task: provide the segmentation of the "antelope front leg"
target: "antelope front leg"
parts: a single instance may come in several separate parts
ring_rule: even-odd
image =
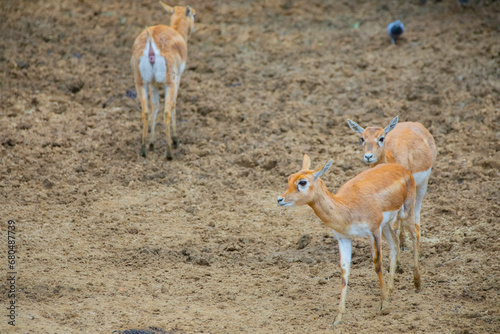
[[[165,89],[165,105],[164,118],[166,129],[166,133],[167,137],[166,141],[167,145],[166,158],[171,161],[172,157],[172,148],[171,125],[171,113],[174,97],[175,89],[169,85],[167,85]]]
[[[339,313],[335,320],[334,325],[337,325],[341,323],[343,313],[345,313],[345,303],[347,291],[351,260],[352,252],[352,244],[350,239],[342,238],[337,235],[338,243],[339,243],[340,261],[341,275],[342,279],[341,294],[339,306]]]
[[[143,127],[141,144],[140,155],[144,157],[146,157],[146,138],[148,130],[148,122],[149,118],[148,107],[148,96],[147,87],[148,86],[145,85],[141,86],[137,86],[136,89],[137,90],[141,105],[142,109],[142,119]]]

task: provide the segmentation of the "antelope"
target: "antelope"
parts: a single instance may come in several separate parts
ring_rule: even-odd
[[[364,162],[370,164],[371,167],[386,163],[397,163],[402,165],[412,173],[416,183],[416,194],[415,215],[417,224],[420,226],[420,214],[423,199],[425,195],[432,168],[437,156],[437,152],[433,136],[429,132],[421,123],[415,122],[406,122],[398,123],[398,116],[396,116],[386,128],[376,127],[368,127],[364,129],[355,122],[349,119],[348,123],[351,129],[360,134],[364,152]],[[400,240],[402,247],[404,244],[404,238],[403,229],[401,229]]]
[[[187,59],[187,42],[189,37],[195,30],[194,22],[196,13],[194,9],[188,6],[184,7],[171,7],[160,1],[165,10],[172,15],[170,21],[170,26],[162,25],[147,27],[135,40],[132,51],[131,64],[134,75],[136,89],[142,108],[142,137],[140,155],[146,158],[146,138],[148,130],[149,111],[148,106],[148,93],[150,94],[151,106],[153,113],[153,122],[151,128],[151,135],[150,150],[154,151],[154,144],[156,117],[159,110],[159,89],[165,89],[165,97],[164,120],[166,128],[167,142],[166,159],[172,160],[172,141],[175,149],[179,145],[176,126],[176,102],[181,76],[185,68]]]
[[[302,170],[288,177],[288,188],[277,200],[279,205],[283,207],[309,205],[315,213],[327,226],[331,228],[338,241],[340,254],[341,284],[341,294],[339,306],[339,312],[333,324],[339,324],[345,311],[345,304],[350,268],[352,251],[351,240],[358,237],[369,238],[372,245],[372,252],[375,271],[378,276],[381,293],[380,311],[388,295],[390,297],[394,288],[394,278],[399,250],[399,240],[392,227],[393,222],[399,217],[413,236],[414,250],[414,284],[418,292],[421,286],[419,266],[419,249],[420,229],[414,218],[415,191],[415,180],[409,171],[399,164],[384,164],[364,171],[340,187],[336,195],[329,192],[320,178],[332,166],[333,160],[329,160],[326,164],[314,171],[310,169],[311,160],[308,156],[304,154]],[[384,284],[382,272],[382,255],[381,240],[382,236],[386,239],[390,247],[390,269],[388,283],[388,292],[384,291]]]

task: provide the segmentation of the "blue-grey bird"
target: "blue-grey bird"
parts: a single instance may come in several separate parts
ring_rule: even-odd
[[[387,27],[387,32],[389,35],[391,39],[391,43],[394,44],[395,44],[395,39],[399,37],[403,34],[404,30],[404,25],[398,19],[397,21],[390,23]]]

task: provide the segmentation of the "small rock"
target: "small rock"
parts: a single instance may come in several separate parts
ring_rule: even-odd
[[[233,245],[228,245],[225,249],[225,251],[231,252],[240,250],[241,248],[236,244],[231,244]]]
[[[47,179],[46,178],[43,182],[43,184],[44,188],[49,189],[51,189],[54,185],[54,183]]]
[[[27,123],[22,123],[17,125],[17,129],[22,130],[27,130],[31,128],[32,126],[31,124]]]
[[[327,282],[325,279],[321,279],[321,277],[318,281],[319,286],[320,285],[324,285],[328,283]]]
[[[126,96],[130,98],[135,100],[137,96],[137,93],[135,91],[131,90],[126,90]]]
[[[84,167],[80,165],[81,166],[79,166],[75,168],[75,172],[80,173],[81,173],[85,172],[85,168]]]
[[[196,260],[196,264],[203,266],[210,266],[210,264],[208,260],[204,258],[199,258]]]
[[[10,138],[6,139],[2,144],[4,144],[11,147],[14,147],[16,144],[15,140],[14,140]]]
[[[18,68],[22,69],[29,68],[30,65],[28,61],[17,61],[16,63]]]

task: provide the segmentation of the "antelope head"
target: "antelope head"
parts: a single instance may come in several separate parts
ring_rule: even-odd
[[[348,123],[351,129],[355,132],[361,134],[361,142],[363,146],[364,156],[364,162],[372,165],[381,162],[385,161],[385,139],[388,133],[395,128],[398,122],[398,116],[396,116],[390,123],[386,128],[376,127],[368,127],[365,129],[361,127],[355,122],[349,119]]]
[[[163,6],[166,11],[172,15],[170,21],[170,26],[174,28],[178,25],[182,25],[186,27],[187,37],[196,30],[195,25],[195,19],[196,13],[195,9],[189,6],[184,7],[182,6],[178,6],[172,7],[160,1],[161,5]]]
[[[318,181],[321,175],[322,175],[332,166],[333,160],[329,160],[325,165],[315,171],[309,170],[311,162],[307,154],[303,158],[302,170],[288,177],[288,188],[277,200],[280,206],[294,206],[306,205],[314,201],[318,189],[321,189],[322,181]]]

